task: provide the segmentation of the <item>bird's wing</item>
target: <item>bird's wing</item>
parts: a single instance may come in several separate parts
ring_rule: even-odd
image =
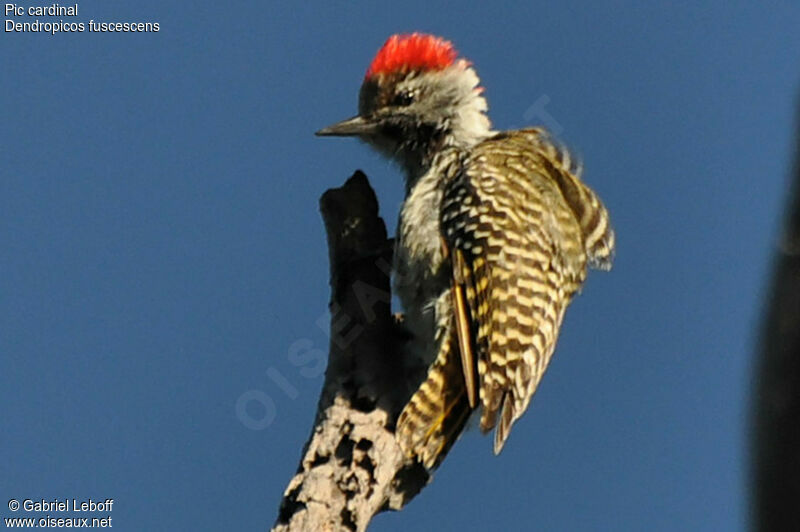
[[[519,136],[537,145],[542,154],[541,163],[548,176],[552,178],[559,188],[565,201],[573,212],[580,225],[589,266],[603,270],[611,270],[615,249],[615,236],[607,209],[592,189],[585,185],[580,178],[582,167],[562,145],[550,137],[546,131],[539,129],[528,129],[517,132]]]
[[[586,276],[587,253],[582,224],[564,194],[562,181],[575,180],[582,187],[576,175],[563,175],[570,171],[553,157],[549,140],[531,130],[498,135],[478,145],[465,162],[462,172],[446,185],[443,198],[441,225],[453,268],[453,298],[463,367],[470,403],[477,394],[482,405],[481,428],[487,432],[497,425],[495,437],[495,453],[500,451],[514,422],[525,410],[550,360],[566,306]]]
[[[443,249],[445,258],[449,256],[452,262],[452,278],[451,289],[454,320],[462,369],[467,397],[470,408],[476,408],[478,396],[477,367],[477,360],[475,356],[474,337],[471,333],[470,325],[471,319],[471,313],[467,302],[474,298],[474,287],[471,276],[471,270],[466,264],[463,251],[457,247],[451,257],[447,243],[443,238]]]

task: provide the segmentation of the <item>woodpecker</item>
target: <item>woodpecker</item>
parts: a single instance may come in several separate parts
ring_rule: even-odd
[[[450,42],[432,35],[414,33],[389,37],[368,68],[359,94],[358,115],[316,132],[322,136],[356,136],[401,165],[405,175],[405,198],[399,214],[393,274],[394,289],[401,302],[412,339],[406,356],[423,358],[429,369],[398,418],[396,434],[403,451],[430,469],[437,467],[475,410],[480,410],[480,429],[485,433],[495,429],[494,452],[499,454],[515,421],[524,413],[551,358],[567,305],[585,280],[588,267],[607,270],[612,266],[615,238],[607,211],[596,194],[580,180],[580,168],[566,149],[541,128],[495,132],[486,114],[488,106],[473,64],[459,56]]]

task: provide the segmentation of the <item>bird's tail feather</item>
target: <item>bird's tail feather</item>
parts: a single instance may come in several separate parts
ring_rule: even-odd
[[[451,333],[442,343],[437,358],[429,370],[426,378],[411,398],[399,417],[396,432],[399,444],[407,455],[415,457],[429,469],[435,468],[445,456],[462,431],[469,417],[471,410],[468,400],[455,334]]]

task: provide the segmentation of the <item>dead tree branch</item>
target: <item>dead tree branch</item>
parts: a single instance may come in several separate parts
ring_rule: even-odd
[[[395,441],[394,422],[416,383],[411,382],[419,368],[407,368],[397,351],[404,338],[402,330],[395,322],[390,309],[391,297],[389,275],[392,249],[383,220],[379,217],[377,199],[364,174],[358,171],[342,187],[329,190],[321,197],[320,206],[327,233],[330,264],[331,304],[331,337],[328,366],[313,429],[305,448],[297,474],[292,478],[284,494],[273,530],[282,532],[314,530],[365,530],[374,515],[385,510],[399,510],[427,484],[430,475],[420,466],[406,459]]]
[[[755,483],[753,501],[753,530],[766,531],[800,530],[800,131],[799,127],[796,146],[793,188],[789,201],[785,229],[776,255],[766,314],[759,349],[754,428],[753,470]]]

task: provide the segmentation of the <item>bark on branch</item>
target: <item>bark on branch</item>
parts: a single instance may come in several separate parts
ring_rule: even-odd
[[[365,530],[374,515],[385,510],[399,510],[427,484],[430,474],[418,464],[406,459],[395,440],[394,423],[416,383],[412,382],[420,369],[404,367],[405,362],[398,354],[405,335],[391,313],[390,270],[392,247],[383,221],[378,214],[378,203],[365,175],[358,170],[342,187],[325,191],[319,202],[328,238],[331,293],[331,337],[328,366],[311,435],[305,446],[299,467],[284,493],[274,531],[337,530]]]

